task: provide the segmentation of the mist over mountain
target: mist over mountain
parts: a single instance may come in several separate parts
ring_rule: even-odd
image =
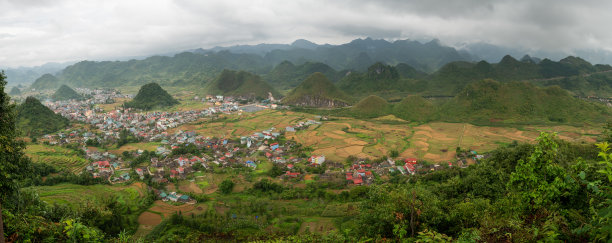
[[[43,75],[47,73],[54,74],[60,71],[72,63],[48,63],[40,66],[30,67],[9,68],[3,69],[7,77],[7,81],[9,85],[30,84]],[[3,70],[1,66],[0,70]]]
[[[301,64],[308,61],[324,63],[337,70],[349,69],[362,70],[379,61],[391,64],[406,63],[421,71],[432,72],[448,62],[463,60],[468,61],[474,59],[468,54],[459,52],[454,48],[442,45],[438,40],[422,43],[418,41],[406,40],[389,41],[381,39],[364,38],[366,39],[356,39],[348,43],[339,45],[319,45],[306,40],[298,40],[291,44],[273,44],[243,45],[194,50],[195,53],[208,53],[222,51],[229,51],[234,53],[255,54],[260,55],[267,61],[275,65],[284,61],[289,61],[295,64]]]
[[[547,58],[551,60],[560,60],[568,56],[578,56],[591,63],[604,64],[612,64],[612,52],[600,49],[581,49],[570,51],[548,51],[523,48],[515,48],[502,46],[478,42],[480,43],[473,43],[458,45],[457,50],[466,52],[479,60],[484,60],[488,62],[496,62],[505,56],[508,55],[515,57],[521,57],[527,55],[541,59]]]

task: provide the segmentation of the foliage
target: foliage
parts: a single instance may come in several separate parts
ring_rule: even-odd
[[[68,86],[66,85],[61,85],[59,89],[52,95],[52,98],[57,101],[70,100],[72,99],[79,100],[84,98],[74,90]]]
[[[267,74],[263,77],[266,81],[278,87],[283,90],[293,88],[299,85],[300,82],[312,74],[318,72],[322,73],[333,82],[337,81],[341,78],[341,74],[326,64],[318,62],[306,62],[302,64],[296,65],[289,61],[283,61],[277,65]]]
[[[339,107],[344,106],[350,103],[350,97],[340,90],[323,74],[318,72],[311,75],[307,78],[294,89],[290,91],[282,101],[285,104],[312,107]]]
[[[351,108],[351,110],[354,114],[353,116],[357,117],[370,118],[382,116],[389,113],[391,107],[387,101],[379,97],[374,95],[370,95],[360,101]]]
[[[249,99],[256,99],[260,100],[268,98],[268,94],[271,93],[274,97],[278,97],[281,95],[271,85],[263,81],[258,75],[243,71],[239,71],[223,70],[216,80],[214,80],[206,85],[206,89],[208,93],[226,95],[237,97],[241,97]]]
[[[56,114],[44,105],[40,103],[40,101],[33,97],[27,97],[25,101],[17,107],[17,126],[20,130],[24,131],[26,135],[35,136],[52,133],[64,128],[69,125],[69,120],[58,114]]]
[[[20,95],[21,94],[21,90],[17,87],[13,87],[10,92],[9,95],[14,96]]]
[[[540,209],[550,207],[556,200],[569,191],[575,190],[575,185],[567,182],[567,173],[560,165],[556,164],[554,160],[558,155],[558,144],[553,141],[554,136],[543,132],[538,139],[538,143],[528,160],[519,160],[514,172],[510,175],[509,187],[516,190],[520,191],[523,200],[523,204],[528,206],[529,210],[536,211]]]
[[[35,82],[29,87],[36,90],[38,90],[57,89],[60,85],[60,81],[56,77],[48,73],[43,75],[37,79],[36,78]]]
[[[235,184],[232,180],[228,179],[223,180],[219,186],[220,191],[224,194],[228,194],[231,193]]]
[[[140,90],[133,100],[124,104],[128,108],[134,108],[144,110],[150,110],[150,109],[167,107],[179,104],[179,102],[170,95],[156,83],[150,83],[145,85],[141,86]]]

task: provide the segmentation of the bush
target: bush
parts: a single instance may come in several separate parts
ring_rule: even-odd
[[[224,194],[228,194],[232,191],[235,184],[234,182],[229,179],[225,179],[220,185],[219,187],[220,191]]]

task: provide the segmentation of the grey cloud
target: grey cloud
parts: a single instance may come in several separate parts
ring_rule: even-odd
[[[326,1],[320,0],[297,1],[275,0],[258,2],[235,0],[213,1],[185,0],[129,0],[88,1],[70,0],[52,0],[34,1],[9,0],[0,2],[3,13],[0,17],[0,67],[25,65],[29,66],[52,62],[61,62],[85,59],[96,60],[114,59],[125,56],[144,56],[196,48],[223,45],[269,43],[289,43],[296,39],[303,38],[318,43],[340,44],[361,37],[392,39],[408,38],[413,39],[436,38],[447,44],[478,42],[528,49],[549,51],[562,50],[570,52],[576,49],[603,49],[612,50],[612,34],[605,25],[612,22],[612,2],[607,1],[531,0],[504,1],[465,0],[460,1],[426,0],[411,1],[401,0],[385,0],[377,1],[355,0]]]

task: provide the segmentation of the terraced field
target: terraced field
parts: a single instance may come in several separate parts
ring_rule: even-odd
[[[66,169],[74,173],[80,172],[87,166],[88,162],[85,158],[79,157],[75,151],[58,146],[54,146],[41,144],[28,144],[25,150],[26,155],[31,158],[35,162],[40,162],[49,164],[54,166],[60,169]]]
[[[320,125],[314,125],[308,129],[286,134],[287,138],[296,140],[306,146],[312,146],[315,154],[323,154],[331,160],[342,161],[351,156],[367,158],[378,158],[388,154],[390,150],[397,150],[401,157],[412,157],[433,162],[446,162],[454,159],[456,147],[469,148],[481,153],[492,150],[503,144],[508,144],[514,141],[532,143],[541,131],[557,132],[561,139],[577,142],[593,142],[600,133],[599,126],[586,124],[582,127],[566,126],[520,126],[498,127],[478,126],[466,123],[456,123],[436,122],[424,124],[411,123],[392,116],[366,120],[361,120],[343,117],[334,117],[329,121],[325,121]],[[225,120],[209,122],[203,121],[193,124],[188,124],[175,129],[188,130],[194,130],[203,136],[231,137],[248,135],[272,127],[276,127],[278,131],[283,131],[286,126],[296,124],[297,122],[316,118],[311,114],[287,111],[265,110],[254,113],[247,113],[240,115],[229,115]]]
[[[96,185],[86,186],[71,184],[60,184],[52,186],[45,186],[29,187],[33,190],[36,191],[42,200],[48,203],[55,203],[69,205],[72,207],[77,207],[85,203],[90,203],[99,204],[112,197],[116,197],[119,202],[134,206],[134,210],[137,210],[136,204],[138,200],[146,195],[146,188],[142,183],[138,182],[127,186]]]

